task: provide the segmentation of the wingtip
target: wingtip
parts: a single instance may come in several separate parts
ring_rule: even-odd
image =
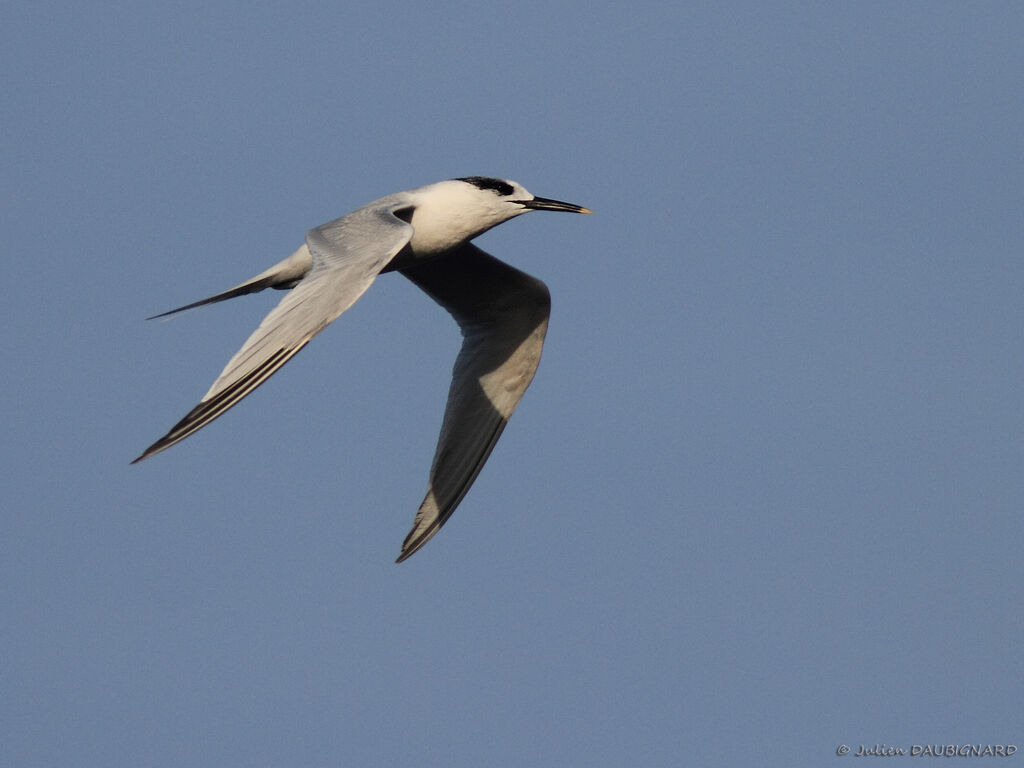
[[[180,307],[147,317],[145,320],[148,321],[158,319],[166,319],[179,313],[187,311],[203,305],[210,300],[203,300],[201,301]]]
[[[397,564],[402,563],[408,559],[422,547],[422,543],[412,548],[403,548],[399,555],[394,562]]]
[[[417,533],[417,528],[415,526],[403,542],[400,553],[395,563],[401,563],[408,559],[420,549],[432,535],[432,533],[424,537],[421,533],[415,539],[413,535]]]
[[[141,454],[136,458],[130,462],[130,465],[134,465],[144,460],[152,455],[157,452],[153,450],[154,446],[150,446],[150,448],[148,448]]]
[[[210,299],[206,299],[192,303],[163,312],[145,318],[146,321],[158,319],[165,319],[175,315],[204,305],[205,303],[210,302]]]
[[[417,514],[413,527],[403,541],[399,555],[395,562],[400,563],[404,561],[421,549],[434,534],[437,528],[436,526],[430,526],[426,530],[422,530],[422,505],[420,510]]]
[[[148,458],[165,450],[183,438],[172,440],[168,439],[171,433],[169,433],[151,445],[146,449],[136,458],[130,462],[130,466],[136,464]]]

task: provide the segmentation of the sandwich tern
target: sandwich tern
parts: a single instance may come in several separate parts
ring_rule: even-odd
[[[453,369],[453,377],[425,496],[396,562],[402,562],[423,546],[442,527],[469,490],[536,372],[547,328],[550,305],[549,291],[543,282],[500,261],[470,243],[472,239],[499,224],[532,210],[592,213],[582,206],[534,196],[513,180],[465,176],[385,196],[335,220],[308,231],[305,243],[288,258],[229,290],[147,319],[163,317],[189,309],[270,288],[289,290],[228,363],[198,405],[131,463],[137,463],[176,444],[220,416],[270,377],[367,290],[378,274],[398,270],[451,314],[460,328],[464,339]]]

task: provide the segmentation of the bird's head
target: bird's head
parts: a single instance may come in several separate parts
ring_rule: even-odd
[[[412,222],[415,232],[412,245],[419,254],[446,250],[461,242],[465,242],[510,219],[532,210],[562,211],[587,214],[592,212],[581,206],[535,196],[515,181],[487,177],[473,176],[444,181],[414,190],[416,199]]]

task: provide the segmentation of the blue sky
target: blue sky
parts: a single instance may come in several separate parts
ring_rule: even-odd
[[[838,745],[1021,744],[1024,457],[1024,11],[1017,3],[372,3],[35,3],[8,9],[0,36],[4,285],[0,523],[0,763],[20,766],[657,765],[832,764]],[[155,323],[142,318],[230,287],[292,253],[309,228],[394,191],[466,174],[515,178],[536,194],[590,206],[594,217],[531,214],[485,234],[480,246],[548,282],[555,306],[539,374],[471,492],[442,532],[406,564],[392,563],[422,496],[459,337],[449,317],[408,282],[389,274],[267,384],[210,428],[137,467],[128,462],[190,409],[279,294],[246,297]]]

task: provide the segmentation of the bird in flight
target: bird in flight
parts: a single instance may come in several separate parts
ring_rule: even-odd
[[[465,176],[385,196],[346,215],[308,231],[304,244],[289,257],[232,289],[147,319],[161,318],[188,309],[271,288],[289,290],[228,363],[198,405],[131,463],[137,463],[176,444],[220,416],[275,373],[316,335],[357,301],[380,273],[398,270],[451,314],[462,330],[463,344],[455,362],[446,408],[425,496],[396,562],[402,562],[422,547],[450,517],[474,481],[535,374],[540,358],[550,310],[549,291],[543,282],[500,261],[469,242],[494,226],[532,210],[592,213],[582,206],[534,196],[513,180]]]

